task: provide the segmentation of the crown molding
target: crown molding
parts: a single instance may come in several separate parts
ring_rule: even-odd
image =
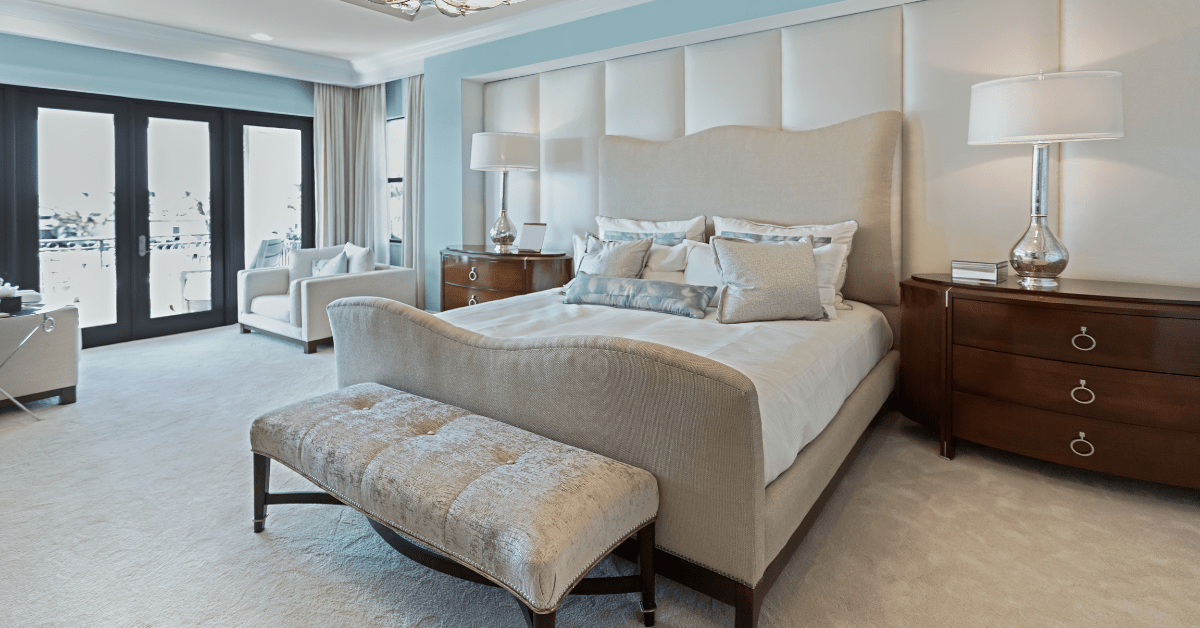
[[[653,0],[565,0],[540,9],[495,20],[477,27],[467,29],[426,42],[386,52],[352,62],[358,78],[358,86],[384,82],[421,73],[424,59],[477,45],[531,32],[646,3]]]
[[[0,32],[14,35],[295,79],[353,87],[380,83],[422,73],[425,58],[649,2],[653,0],[564,0],[549,6],[498,19],[432,40],[351,61],[202,33],[28,0],[0,0]]]
[[[349,61],[216,36],[65,7],[24,0],[0,0],[0,32],[22,36],[136,54],[303,80],[345,85],[357,82],[353,66]]]

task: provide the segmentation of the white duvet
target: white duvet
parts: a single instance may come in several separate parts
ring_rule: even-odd
[[[769,484],[793,463],[797,454],[827,426],[848,396],[892,346],[892,332],[881,312],[864,304],[849,301],[854,310],[840,311],[837,321],[780,321],[724,325],[717,322],[712,307],[703,320],[665,314],[591,305],[565,305],[558,289],[453,310],[439,315],[448,322],[483,335],[500,338],[575,335],[602,335],[654,342],[713,359],[748,375],[758,391],[762,428],[765,482]]]

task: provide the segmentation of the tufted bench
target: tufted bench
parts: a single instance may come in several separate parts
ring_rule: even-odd
[[[542,628],[554,627],[555,613],[567,594],[641,593],[644,625],[654,625],[653,549],[659,490],[653,474],[460,409],[378,384],[358,384],[268,413],[255,420],[250,431],[254,463],[255,532],[262,532],[269,505],[288,503],[344,504],[362,512],[390,545],[425,565],[473,581],[502,587],[517,597],[529,625]],[[583,579],[603,557],[636,533],[640,548],[639,575]],[[323,493],[268,493],[270,460],[286,465],[327,492]]]

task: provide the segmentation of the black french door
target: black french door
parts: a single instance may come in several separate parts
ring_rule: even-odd
[[[311,119],[25,88],[0,86],[0,276],[6,281],[39,290],[47,306],[76,305],[86,347],[206,328],[237,322],[236,272],[248,266],[260,240],[287,237],[290,247],[311,246],[314,233]]]

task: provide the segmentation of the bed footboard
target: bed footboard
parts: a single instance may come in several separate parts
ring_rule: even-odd
[[[374,382],[453,405],[652,472],[659,481],[661,503],[657,534],[657,546],[752,587],[765,570],[763,453],[758,398],[752,382],[743,374],[719,362],[653,343],[598,336],[507,339],[490,338],[458,327],[418,309],[386,299],[361,297],[338,300],[327,308],[335,340],[338,387]]]

